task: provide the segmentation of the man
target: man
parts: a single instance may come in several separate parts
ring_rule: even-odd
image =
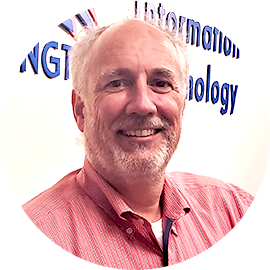
[[[180,139],[188,78],[188,59],[184,43],[180,38],[150,23],[135,19],[128,19],[94,31],[86,30],[84,37],[74,46],[71,59],[71,66],[73,85],[72,101],[74,116],[79,129],[84,134],[86,155],[84,167],[66,176],[54,186],[23,206],[27,214],[42,232],[58,245],[75,255],[88,261],[108,267],[126,269],[149,269],[175,264],[195,256],[213,245],[229,232],[243,216],[249,207],[253,199],[251,195],[236,187],[211,178],[182,173],[165,174],[165,169]]]

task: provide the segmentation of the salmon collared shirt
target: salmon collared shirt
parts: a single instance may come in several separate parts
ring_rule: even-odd
[[[84,167],[67,175],[55,185],[23,205],[23,209],[29,217],[40,230],[55,243],[74,255],[95,264],[120,269],[152,269],[175,264],[191,258],[206,250],[222,238],[236,225],[246,212],[253,201],[253,197],[248,193],[233,185],[208,177],[181,172],[170,173],[166,174],[161,200],[162,204],[162,210],[163,244],[159,243],[154,234],[150,223],[145,219],[134,212],[111,186],[97,174],[89,163],[85,161]]]

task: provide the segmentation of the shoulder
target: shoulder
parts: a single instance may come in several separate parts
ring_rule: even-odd
[[[172,172],[167,174],[167,178],[171,183],[173,185],[181,190],[188,196],[195,196],[198,194],[208,197],[213,197],[217,196],[229,201],[238,201],[238,203],[246,205],[248,207],[250,206],[254,198],[253,196],[248,193],[248,192],[233,184],[229,183],[207,176],[198,175],[190,173],[184,172]]]
[[[226,183],[222,181],[208,176],[198,175],[186,172],[170,172],[165,175],[175,184],[180,185],[185,188],[197,188],[201,186],[209,185],[214,186],[222,186],[226,185]]]
[[[70,173],[63,178],[53,186],[35,197],[22,206],[23,209],[32,221],[36,220],[47,215],[53,210],[59,209],[64,207],[72,197],[76,196],[81,191],[77,188],[76,177],[81,169],[79,169]]]

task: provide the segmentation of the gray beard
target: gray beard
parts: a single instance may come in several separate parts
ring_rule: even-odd
[[[96,118],[90,116],[88,112],[85,120],[84,139],[86,156],[88,160],[97,171],[101,170],[106,171],[108,175],[112,174],[122,176],[129,178],[139,177],[144,178],[156,178],[163,174],[168,163],[172,155],[176,148],[180,136],[175,132],[170,131],[168,123],[166,126],[167,130],[163,131],[164,135],[164,138],[159,148],[145,157],[141,157],[144,151],[149,151],[145,145],[139,144],[134,146],[135,150],[131,153],[127,153],[120,147],[110,142],[110,138],[105,138],[102,133],[98,131]],[[125,121],[121,122],[121,126],[125,126]],[[144,120],[142,124],[146,124]]]

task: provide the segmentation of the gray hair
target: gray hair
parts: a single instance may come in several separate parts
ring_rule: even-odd
[[[92,29],[85,27],[81,37],[76,43],[73,47],[70,53],[71,71],[71,76],[72,80],[73,88],[78,95],[83,99],[85,98],[84,92],[84,88],[86,79],[86,75],[88,71],[89,56],[89,52],[91,48],[94,43],[102,33],[113,24],[109,25]],[[189,57],[186,44],[184,41],[184,37],[182,33],[179,33],[175,31],[172,31],[167,28],[164,29],[160,24],[161,23],[156,24],[151,21],[145,20],[145,22],[164,33],[176,48],[179,57],[178,61],[180,69],[181,74],[180,74],[183,90],[186,90],[189,82]],[[134,18],[128,18],[127,20],[138,20],[140,19]]]

